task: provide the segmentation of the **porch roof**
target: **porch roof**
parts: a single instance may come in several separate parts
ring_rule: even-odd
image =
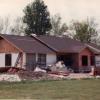
[[[86,46],[90,48],[95,54],[100,54],[100,46],[96,44],[92,43],[87,43]]]

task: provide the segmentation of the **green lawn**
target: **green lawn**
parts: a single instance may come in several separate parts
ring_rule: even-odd
[[[88,80],[72,80],[56,81],[45,81],[33,82],[29,82],[13,83],[0,83],[0,99],[31,99],[48,100],[63,100],[61,99],[66,100],[100,100],[100,79],[88,79],[90,80],[86,79]]]

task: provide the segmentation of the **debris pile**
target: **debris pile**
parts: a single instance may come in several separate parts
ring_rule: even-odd
[[[59,75],[62,76],[60,75],[64,76],[68,76],[69,74],[69,72],[63,61],[61,61],[57,62],[54,66],[51,67],[51,72],[48,73],[52,74]]]
[[[40,72],[27,71],[19,71],[18,73],[19,77],[23,80],[39,80],[44,79],[47,75],[47,73],[39,71]]]
[[[19,77],[23,80],[35,80],[33,81],[42,80],[58,80],[68,78],[62,75],[58,75],[52,74],[41,72],[33,72],[25,71],[21,71],[19,72],[18,73]]]
[[[46,68],[38,67],[38,66],[33,70],[35,71],[24,70],[26,69],[12,67],[6,68],[1,68],[1,73],[5,72],[4,73],[6,74],[1,74],[0,77],[0,81],[16,82],[19,82],[23,80],[28,80],[32,81],[33,79],[33,81],[44,80],[55,80],[70,79],[81,79],[86,78],[90,78],[94,77],[90,75],[92,74],[87,73],[89,74],[83,73],[84,74],[80,73],[78,75],[78,73],[76,74],[71,71],[69,71],[69,70],[65,65],[63,61],[60,61],[58,62],[54,65],[50,66]]]
[[[17,74],[12,75],[14,74],[1,74],[0,77],[0,81],[15,82],[20,82],[21,80]]]

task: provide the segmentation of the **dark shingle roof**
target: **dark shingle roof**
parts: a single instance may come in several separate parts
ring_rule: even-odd
[[[29,53],[55,53],[49,48],[48,48],[44,45],[39,42],[31,37],[27,36],[23,36],[11,35],[1,34],[0,36],[6,39],[16,46],[24,52]]]
[[[53,52],[62,53],[77,53],[81,52],[84,48],[88,47],[87,45],[82,43],[79,41],[71,39],[67,37],[63,37],[49,36],[35,36],[37,37],[29,36],[22,36],[14,35],[0,34],[0,36],[8,40],[9,41],[18,48],[22,50],[23,52],[30,53],[55,53]],[[93,49],[89,47],[91,50],[91,51],[93,50],[93,52],[97,52],[97,51]],[[91,46],[94,46],[92,47],[97,48],[97,45],[96,47],[91,44]],[[99,47],[98,48],[100,51]]]
[[[67,37],[63,37],[49,36],[40,36],[36,37],[36,38],[42,41],[48,45],[52,48],[54,48],[57,52],[64,53],[78,53],[87,46],[84,45],[84,44],[78,41],[71,39]]]
[[[92,43],[88,43],[88,45],[89,45],[99,50],[100,50],[100,46],[96,44]]]

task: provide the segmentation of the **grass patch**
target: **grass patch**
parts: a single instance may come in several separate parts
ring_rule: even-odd
[[[90,80],[86,79],[88,80],[70,80],[54,81],[47,81],[27,82],[24,81],[20,83],[15,83],[1,82],[0,85],[0,99],[33,99],[46,100],[50,99],[48,100],[53,100],[57,99],[62,100],[60,99],[67,100],[100,100],[100,79],[88,79]]]

